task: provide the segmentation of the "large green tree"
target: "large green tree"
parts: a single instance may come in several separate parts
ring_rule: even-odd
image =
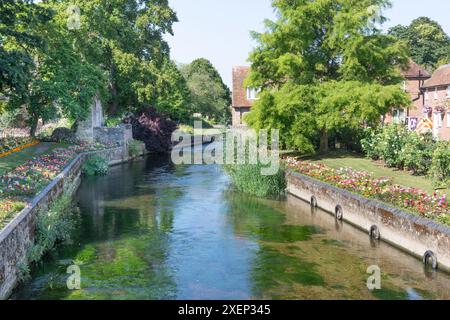
[[[221,123],[229,123],[231,116],[231,112],[230,108],[231,104],[231,94],[230,90],[225,84],[219,73],[209,60],[202,58],[194,60],[191,64],[181,66],[181,71],[186,81],[191,93],[192,103],[192,108],[193,112],[200,113],[204,116]]]
[[[406,42],[409,48],[412,59],[419,64],[424,66],[430,70],[436,69],[439,65],[449,63],[450,61],[450,37],[446,34],[441,25],[427,17],[421,17],[412,21],[412,23],[408,26],[397,25],[389,30],[389,33],[397,38]]]
[[[22,15],[31,20],[33,12],[43,12],[47,13],[45,22],[31,28],[39,42],[20,41],[22,37],[5,37],[5,46],[13,52],[18,50],[32,62],[28,65],[30,76],[23,78],[22,87],[16,89],[9,94],[8,109],[25,107],[27,112],[31,135],[35,134],[39,119],[48,120],[60,117],[65,117],[75,121],[83,119],[92,104],[95,94],[100,93],[105,83],[101,70],[85,61],[81,54],[73,46],[70,31],[67,27],[67,19],[59,14],[51,4],[44,2],[39,4],[31,3],[25,5],[31,10],[16,12],[16,19],[22,19]]]
[[[12,94],[21,95],[27,91],[27,86],[32,77],[32,73],[34,65],[32,56],[29,51],[30,48],[41,48],[45,46],[45,41],[39,31],[44,24],[51,19],[51,12],[45,8],[35,5],[32,1],[20,0],[2,0],[0,3],[0,94],[7,96]]]
[[[160,75],[156,84],[157,92],[157,100],[155,104],[157,111],[168,116],[173,120],[183,123],[187,123],[193,112],[193,108],[191,102],[191,93],[184,77],[178,67],[173,61],[167,60],[164,64],[160,72]]]
[[[408,63],[405,45],[393,37],[382,33],[379,26],[385,21],[381,11],[390,5],[387,0],[321,0],[317,1],[301,0],[274,0],[273,5],[278,15],[278,21],[266,21],[267,31],[261,34],[253,33],[259,44],[251,54],[249,59],[252,63],[251,72],[247,82],[249,86],[262,88],[262,93],[246,119],[251,126],[257,129],[280,129],[283,146],[298,149],[305,152],[311,152],[319,145],[320,151],[327,151],[329,133],[345,128],[356,130],[364,125],[378,123],[381,116],[393,106],[406,106],[410,104],[408,97],[402,91],[399,85],[401,78],[397,68]]]
[[[77,5],[80,9],[80,28],[73,30],[75,37],[74,45],[84,56],[89,63],[100,66],[108,73],[108,85],[107,112],[112,115],[118,114],[122,111],[134,111],[142,106],[150,104],[155,105],[158,100],[158,89],[156,85],[166,62],[169,57],[169,47],[163,38],[165,34],[172,34],[172,24],[177,21],[176,13],[168,6],[168,0],[57,0],[48,0],[55,5],[61,6],[58,11],[63,12],[70,5]]]

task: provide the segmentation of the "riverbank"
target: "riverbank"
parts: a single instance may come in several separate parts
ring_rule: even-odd
[[[379,201],[365,198],[356,194],[294,171],[292,169],[287,172],[287,192],[308,202],[314,207],[318,207],[334,215],[337,221],[345,221],[367,232],[368,237],[376,241],[381,240],[404,250],[418,258],[431,267],[450,271],[450,228],[438,224],[426,218],[415,216],[410,213],[397,209]]]
[[[90,157],[95,156],[100,156],[106,159],[111,166],[126,162],[133,158],[129,154],[128,149],[124,146],[120,147],[114,148],[82,153],[77,155],[64,169],[60,174],[55,178],[4,227],[0,232],[0,299],[6,299],[18,283],[19,265],[26,263],[27,251],[34,241],[35,234],[34,234],[36,218],[39,211],[48,207],[50,203],[60,196],[69,184],[79,185],[81,178],[81,168],[84,161]]]

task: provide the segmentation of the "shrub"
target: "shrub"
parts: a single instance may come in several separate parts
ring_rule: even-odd
[[[87,176],[105,175],[107,174],[109,170],[109,166],[106,160],[106,159],[103,158],[99,156],[93,156],[84,163],[82,167],[82,173]]]
[[[410,132],[406,127],[399,125],[389,125],[379,130],[367,129],[365,133],[365,137],[361,142],[363,150],[367,157],[376,160],[382,159],[388,167],[394,167],[400,169],[407,169],[411,171],[415,174],[426,175],[430,169],[432,158],[436,143],[433,140],[432,134],[421,134],[414,132]]]
[[[139,116],[130,116],[124,120],[124,123],[131,124],[133,132],[133,138],[144,142],[148,151],[156,153],[165,153],[171,150],[172,144],[171,138],[172,134],[177,128],[177,124],[157,112],[153,108],[149,107],[142,112]]]
[[[430,175],[433,180],[435,185],[439,187],[450,187],[450,142],[446,141],[442,141],[436,144],[438,145],[434,151],[432,163],[430,171]]]
[[[379,130],[376,130],[372,128],[367,128],[364,133],[364,137],[361,141],[361,146],[363,151],[366,155],[367,157],[372,159],[373,160],[378,160],[382,158],[380,149],[381,141],[381,135]]]
[[[433,154],[436,144],[434,143],[432,134],[427,134],[423,135],[415,132],[412,132],[406,136],[404,145],[400,153],[400,162],[403,163],[405,169],[412,171],[414,174],[423,175],[427,175],[432,163]]]
[[[75,133],[70,129],[62,127],[58,128],[56,128],[53,132],[49,140],[52,142],[63,143],[75,143],[76,141]]]
[[[379,151],[382,158],[388,167],[393,167],[401,169],[405,166],[404,165],[403,160],[401,156],[401,152],[405,143],[407,139],[408,132],[406,127],[401,125],[392,125],[385,127],[381,133],[381,138],[379,147]]]
[[[128,147],[129,156],[134,158],[140,156],[142,151],[141,147],[143,143],[137,140],[134,139],[130,141],[129,140]]]

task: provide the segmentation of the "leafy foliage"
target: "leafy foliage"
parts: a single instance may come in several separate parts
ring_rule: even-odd
[[[58,12],[64,12],[68,4],[76,5],[81,8],[82,15],[81,28],[73,31],[74,45],[92,65],[101,66],[106,73],[109,81],[108,86],[108,113],[114,115],[119,114],[123,111],[134,111],[147,104],[155,105],[157,101],[158,83],[164,75],[164,67],[169,57],[169,47],[163,38],[165,34],[173,34],[172,24],[177,21],[176,13],[168,6],[168,0],[145,0],[141,1],[129,0],[117,0],[113,2],[100,0],[85,1],[81,0],[52,1],[59,6]]]
[[[132,157],[137,157],[141,155],[142,151],[141,146],[142,146],[142,142],[137,140],[134,140],[134,139],[129,142],[128,147],[129,156]]]
[[[72,183],[64,190],[62,195],[53,202],[48,209],[43,209],[38,213],[36,227],[36,237],[34,243],[27,252],[27,261],[21,264],[19,269],[20,271],[19,278],[24,280],[29,276],[30,270],[30,266],[39,262],[45,254],[55,249],[57,244],[67,242],[71,240],[71,235],[77,226],[79,219],[79,215],[74,206],[72,200],[72,196],[75,191],[75,184]]]
[[[436,186],[446,187],[449,183],[450,173],[450,147],[449,142],[445,141],[436,142],[431,133],[423,134],[412,132],[400,125],[390,125],[378,130],[366,129],[366,136],[362,141],[363,150],[368,157],[375,160],[383,160],[387,166],[397,168],[402,170],[405,169],[419,175],[429,175],[433,180]]]
[[[231,102],[231,93],[229,88],[224,83],[220,75],[211,63],[211,62],[205,59],[196,59],[191,64],[182,66],[181,71],[186,81],[191,94],[192,104],[192,112],[199,113],[204,117],[226,124],[230,122],[231,118],[231,112],[230,108]]]
[[[177,128],[177,124],[171,120],[167,119],[161,114],[157,112],[154,108],[148,107],[137,116],[133,115],[125,119],[124,122],[132,125],[133,135],[134,139],[145,142],[147,151],[157,153],[164,153],[169,151],[172,145],[171,138],[172,134]]]
[[[185,79],[173,61],[166,61],[162,69],[162,73],[157,82],[157,97],[155,105],[158,112],[165,114],[172,120],[185,123],[189,119],[194,112],[191,103],[191,93]]]
[[[40,6],[36,6],[30,0],[5,0],[0,2],[0,92],[7,95],[12,94],[21,95],[27,91],[27,85],[32,76],[33,66],[33,57],[29,51],[30,48],[42,48],[44,44],[43,38],[39,31],[51,18],[52,14],[50,11]]]
[[[446,141],[442,141],[438,143],[438,144],[433,154],[433,158],[430,173],[434,181],[437,186],[450,188],[450,142]]]
[[[410,51],[410,55],[413,60],[431,70],[435,69],[440,65],[450,62],[450,38],[438,23],[426,17],[421,17],[412,21],[412,23],[408,26],[397,25],[389,30],[389,34],[390,34],[407,43]]]
[[[33,74],[24,81],[20,90],[10,91],[8,109],[21,108],[24,104],[29,116],[28,123],[30,127],[31,135],[35,134],[38,120],[48,121],[63,116],[73,120],[81,119],[85,117],[95,94],[100,91],[106,82],[98,68],[86,62],[80,54],[74,48],[71,41],[71,34],[67,29],[66,22],[50,3],[34,4],[30,2],[27,6],[32,11],[43,12],[47,14],[45,23],[31,26],[32,30],[27,31],[32,33],[38,33],[39,45],[23,43],[12,37],[4,38],[4,47],[11,52],[23,50],[33,62],[29,66],[29,72]],[[15,19],[21,21],[22,13],[16,13]],[[24,16],[30,18],[30,13],[26,12]],[[16,62],[21,64],[20,60]]]
[[[280,129],[281,144],[286,148],[294,148],[304,153],[313,153],[317,147],[321,131],[337,131],[345,129],[351,129],[358,130],[363,124],[375,126],[379,123],[380,115],[387,113],[391,105],[406,105],[410,103],[408,98],[400,91],[396,85],[384,86],[379,84],[363,83],[356,81],[332,81],[319,84],[311,84],[299,85],[291,81],[284,84],[279,90],[265,91],[261,93],[250,114],[245,117],[245,121],[255,129]]]
[[[278,0],[272,3],[278,14],[278,20],[274,22],[270,21],[266,22],[267,30],[264,34],[253,33],[260,45],[249,55],[252,66],[247,85],[254,87],[260,87],[264,90],[246,120],[253,128],[272,128],[281,130],[281,137],[285,136],[284,146],[293,147],[308,153],[315,150],[320,142],[321,151],[327,151],[329,132],[347,128],[358,128],[368,123],[372,124],[392,106],[408,106],[411,101],[398,85],[401,78],[396,67],[407,63],[406,47],[392,36],[382,34],[376,26],[385,20],[380,11],[389,5],[389,1],[377,0],[352,1],[348,0],[301,1]]]
[[[109,166],[107,161],[105,158],[98,156],[94,156],[89,158],[89,159],[85,161],[82,167],[82,173],[87,176],[98,176],[107,175],[109,170]]]

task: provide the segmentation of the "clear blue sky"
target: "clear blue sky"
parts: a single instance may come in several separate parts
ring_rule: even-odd
[[[263,31],[263,22],[265,18],[273,19],[274,15],[270,0],[169,0],[171,6],[177,13],[180,21],[174,27],[175,37],[166,37],[170,45],[173,59],[180,63],[188,63],[197,58],[202,57],[209,59],[219,71],[227,85],[231,86],[231,71],[233,65],[248,65],[247,58],[254,44],[250,37],[250,30]],[[446,32],[450,34],[450,21],[449,17],[450,7],[450,0],[393,0],[393,8],[384,13],[391,20],[386,23],[385,28],[398,24],[406,25],[419,16],[427,16],[439,22]]]

